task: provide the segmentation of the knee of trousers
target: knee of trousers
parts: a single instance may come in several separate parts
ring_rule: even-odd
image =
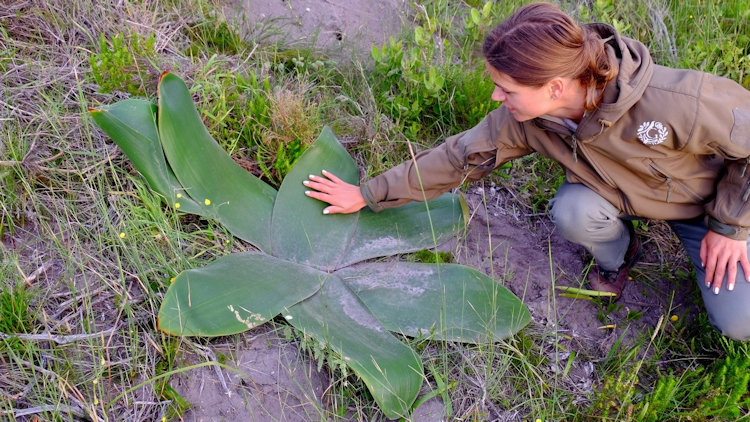
[[[617,216],[591,203],[590,199],[573,194],[562,197],[555,197],[551,203],[550,217],[562,236],[571,241],[578,243],[583,243],[593,237],[598,238],[600,234],[619,229],[622,223]]]
[[[719,294],[715,294],[712,287],[705,287],[705,273],[699,265],[695,265],[695,260],[694,265],[696,272],[696,278],[710,322],[722,335],[734,340],[745,341],[750,339],[750,291],[750,284],[745,279],[745,273],[739,265],[733,291],[728,290],[726,277],[725,277]]]
[[[750,337],[750,310],[747,306],[742,308],[733,310],[732,314],[723,313],[720,315],[713,314],[708,317],[713,326],[726,337],[734,340],[747,341]]]

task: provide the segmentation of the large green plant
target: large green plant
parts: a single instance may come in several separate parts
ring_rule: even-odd
[[[363,380],[388,418],[407,415],[424,379],[422,363],[417,354],[390,333],[467,342],[483,342],[510,336],[529,322],[529,312],[511,292],[483,274],[462,265],[391,262],[362,262],[368,259],[427,248],[451,238],[461,228],[462,214],[459,198],[450,194],[426,203],[415,203],[376,214],[368,210],[348,215],[322,215],[324,204],[305,196],[302,181],[310,174],[326,168],[352,184],[358,181],[356,164],[327,127],[316,142],[305,152],[283,182],[278,192],[239,167],[209,135],[194,105],[185,83],[173,73],[163,73],[159,83],[158,107],[143,100],[127,100],[91,111],[94,121],[116,141],[152,188],[179,210],[217,219],[238,237],[257,246],[259,252],[235,253],[221,258],[202,268],[182,272],[166,292],[158,317],[159,329],[174,335],[216,336],[242,332],[281,314],[296,328],[331,346]]]

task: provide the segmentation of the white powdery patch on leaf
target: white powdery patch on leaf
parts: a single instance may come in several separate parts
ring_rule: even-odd
[[[385,237],[381,237],[369,240],[359,247],[354,249],[346,255],[356,258],[362,256],[370,256],[374,254],[367,252],[373,250],[378,251],[378,255],[387,255],[391,251],[400,251],[411,250],[413,249],[413,245],[407,241],[393,236],[389,236]]]
[[[372,290],[385,289],[402,291],[405,295],[413,297],[422,295],[428,291],[428,284],[425,280],[430,277],[434,277],[435,273],[433,269],[420,265],[407,265],[401,264],[388,267],[389,271],[386,276],[381,268],[369,268],[356,276],[347,279],[347,283],[358,292],[368,290]]]
[[[363,306],[353,294],[339,294],[338,300],[345,314],[360,325],[378,332],[384,332],[383,328],[380,322],[376,320],[374,316]]]
[[[237,321],[247,326],[248,329],[254,328],[256,326],[262,323],[266,320],[261,314],[255,313],[252,312],[243,307],[238,305],[240,308],[248,314],[246,318],[242,318],[239,311],[235,309],[233,305],[229,305],[228,308],[231,312],[233,312]]]

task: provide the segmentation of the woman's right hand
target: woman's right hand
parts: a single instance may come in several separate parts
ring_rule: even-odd
[[[323,170],[322,175],[324,176],[309,175],[309,180],[302,181],[305,186],[312,189],[305,192],[306,196],[331,204],[323,210],[323,214],[335,214],[340,213],[345,214],[357,212],[367,205],[362,195],[359,187],[345,182],[330,172]]]

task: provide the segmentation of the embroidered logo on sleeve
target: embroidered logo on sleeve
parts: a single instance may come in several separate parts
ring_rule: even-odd
[[[637,131],[638,138],[646,145],[657,145],[662,143],[668,138],[668,130],[663,123],[656,121],[652,121],[648,122],[645,122],[640,125]]]

